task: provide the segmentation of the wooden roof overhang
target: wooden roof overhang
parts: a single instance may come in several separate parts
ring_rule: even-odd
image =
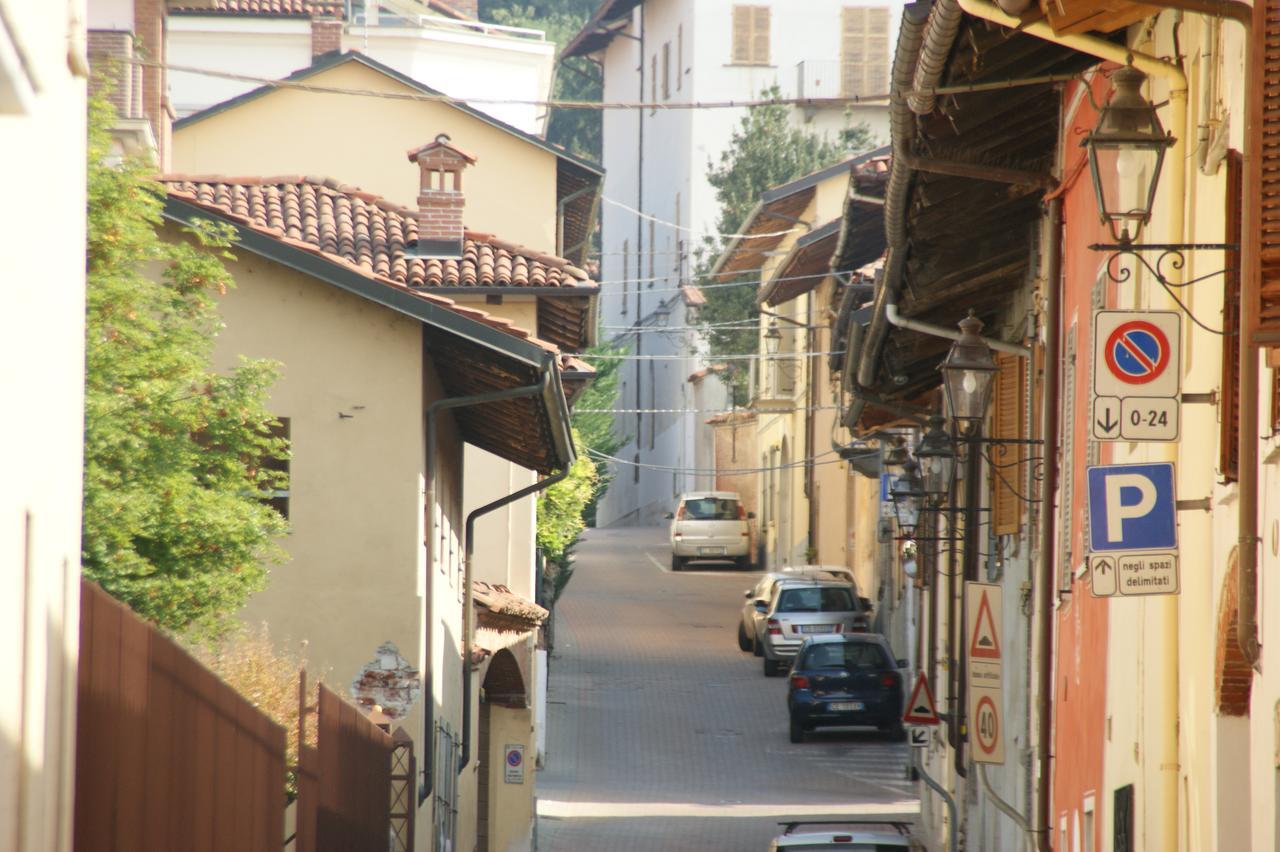
[[[553,288],[555,292],[539,294],[537,301],[537,336],[569,352],[579,352],[593,344],[595,299],[599,287],[580,288],[586,292],[577,295],[574,287]],[[509,288],[510,295],[520,295],[520,288]]]
[[[817,191],[813,185],[792,193],[761,201],[749,215],[741,231],[742,235],[733,240],[712,271],[712,276],[719,281],[728,281],[739,275],[757,273],[771,253],[786,239],[787,232],[794,228],[804,229],[810,224],[800,219]]]
[[[774,307],[794,299],[816,288],[830,271],[831,256],[839,237],[841,220],[835,219],[799,239],[759,294],[757,301]]]
[[[455,413],[463,439],[516,464],[547,474],[571,464],[575,457],[569,422],[568,402],[561,380],[561,357],[553,345],[506,331],[506,321],[485,321],[487,314],[459,306],[438,295],[381,281],[350,265],[334,263],[308,247],[222,216],[216,212],[170,196],[164,204],[164,218],[189,227],[197,220],[215,216],[235,228],[235,248],[258,255],[422,323],[425,348],[448,396],[466,396],[541,384],[538,394],[483,405],[458,408]]]
[[[906,146],[912,153],[902,165],[911,170],[905,217],[907,239],[896,301],[900,315],[951,328],[972,309],[993,329],[1034,274],[1032,263],[1042,197],[1056,183],[1051,176],[1059,139],[1060,98],[1055,87],[1045,84],[939,97],[934,112],[918,117]],[[1080,71],[1098,62],[1092,57],[967,16],[962,21],[939,85],[945,86],[998,81]],[[890,326],[880,346],[857,352],[857,360],[874,359],[876,382],[865,389],[885,404],[908,407],[940,383],[937,367],[951,345],[946,339]],[[872,403],[851,426],[858,432],[874,426],[886,413],[871,411]]]

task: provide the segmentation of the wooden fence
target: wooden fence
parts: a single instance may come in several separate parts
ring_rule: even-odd
[[[285,802],[285,731],[157,630],[137,617],[91,582],[82,582],[80,661],[78,691],[74,849],[78,852],[224,852],[278,852],[282,846]]]
[[[296,852],[354,852],[412,848],[412,807],[407,827],[398,819],[393,827],[393,756],[399,765],[404,758],[404,744],[407,739],[401,730],[395,738],[324,685],[318,684],[318,747],[301,746],[299,757]],[[396,771],[396,799],[413,800],[402,788],[406,779],[412,791],[412,752],[409,748],[407,773]],[[309,708],[304,707],[300,717],[300,741],[305,741],[305,721]],[[304,673],[301,692],[306,695]]]

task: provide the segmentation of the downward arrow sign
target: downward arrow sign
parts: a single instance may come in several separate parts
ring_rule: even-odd
[[[1104,412],[1104,419],[1096,420],[1096,424],[1101,428],[1104,433],[1110,433],[1116,430],[1120,424],[1119,419],[1113,419],[1113,411],[1108,407]]]

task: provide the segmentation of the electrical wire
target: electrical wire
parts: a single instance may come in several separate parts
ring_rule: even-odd
[[[676,466],[660,465],[630,461],[596,451],[590,448],[584,448],[588,454],[601,460],[632,467],[678,473],[703,474],[723,474],[727,475],[768,472],[820,465],[845,463],[843,459],[829,459],[822,461],[817,460],[834,453],[836,451],[828,451],[815,456],[789,463],[762,467],[729,469],[693,468]]]
[[[754,234],[736,233],[723,233],[712,231],[700,231],[693,228],[668,221],[644,212],[623,203],[602,195],[601,200],[605,203],[624,210],[640,218],[687,233],[697,233],[703,236],[724,239],[757,239],[784,236],[788,234],[802,232],[807,229],[794,227],[779,231]]]
[[[280,89],[290,89],[310,93],[345,95],[395,100],[442,103],[458,106],[481,104],[543,107],[553,109],[610,110],[616,109],[677,111],[711,109],[738,109],[762,106],[840,107],[873,102],[877,107],[891,98],[890,94],[825,98],[752,98],[737,100],[653,102],[594,101],[476,97],[459,98],[442,93],[414,92],[392,92],[310,84],[294,80],[266,77],[163,62],[137,57],[119,59],[122,63],[176,72],[232,80]]]
[[[740,413],[757,413],[753,409],[742,407],[727,409],[669,409],[647,408],[580,408],[576,407],[571,410],[573,414],[584,413],[651,414],[717,414]],[[838,405],[788,408],[785,413],[824,411],[829,410],[838,410]]]
[[[632,361],[651,360],[655,361],[672,360],[685,360],[696,357],[709,357],[717,361],[722,360],[787,360],[845,354],[845,349],[835,351],[803,351],[771,354],[765,353],[747,353],[726,355],[706,353],[693,353],[686,355],[628,355],[605,353],[576,353],[573,357],[586,360],[593,359],[603,360]]]
[[[766,284],[837,276],[845,273],[836,271],[776,277],[764,279],[753,279],[742,281],[720,282],[713,281],[719,276],[705,275],[691,276],[690,282],[711,279],[714,283],[702,284],[689,283],[674,287],[661,288],[647,287],[643,288],[644,293],[678,292],[689,286],[699,290],[718,289],[730,287],[755,286]],[[618,279],[596,282],[597,286],[607,286],[626,285],[669,280],[670,276],[657,276],[649,278]],[[617,297],[631,295],[623,289],[607,292],[600,292],[598,296]],[[743,272],[751,272],[760,270],[743,270]]]

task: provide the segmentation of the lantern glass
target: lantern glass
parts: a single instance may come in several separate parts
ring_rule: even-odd
[[[918,472],[918,467],[914,461],[909,460],[904,466],[903,472],[895,482],[891,494],[898,523],[900,535],[906,538],[914,537],[924,496],[923,487]]]
[[[961,334],[939,368],[943,373],[947,412],[959,434],[971,435],[984,419],[990,402],[996,365],[989,346],[980,336],[982,324],[971,311],[969,316],[959,323]]]
[[[1117,70],[1112,76],[1114,92],[1110,101],[1101,109],[1097,126],[1081,143],[1087,150],[1092,180],[1102,221],[1108,225],[1117,242],[1128,244],[1136,240],[1142,228],[1150,219],[1165,152],[1175,141],[1162,127],[1155,108],[1140,92],[1147,75],[1130,67]]]
[[[776,320],[772,320],[764,336],[764,340],[766,351],[770,356],[776,355],[778,351],[782,336]]]
[[[930,417],[930,425],[916,451],[916,455],[921,471],[922,489],[926,498],[939,505],[949,494],[956,467],[956,454],[950,437],[944,429],[945,419],[939,416]]]

